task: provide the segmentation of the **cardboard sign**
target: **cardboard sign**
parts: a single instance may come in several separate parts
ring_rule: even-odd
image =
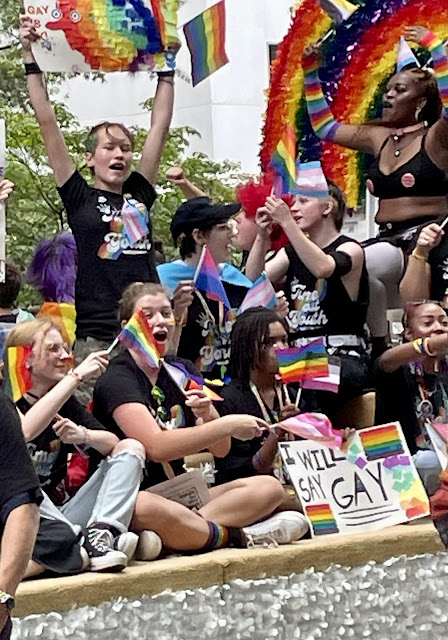
[[[179,503],[190,509],[197,511],[210,501],[210,493],[202,473],[198,470],[194,470],[163,482],[147,489],[150,492]]]
[[[180,45],[177,33],[177,0],[147,0],[135,3],[129,1],[97,0],[90,2],[83,0],[24,0],[25,14],[30,17],[40,38],[33,46],[33,52],[40,67],[43,71],[61,72],[118,71],[127,70],[134,71],[147,68],[157,71],[166,71],[175,68],[176,53]]]
[[[313,536],[335,533],[345,534],[376,530],[429,515],[429,505],[426,493],[413,463],[399,423],[391,423],[358,431],[350,437],[345,451],[338,449],[329,449],[323,445],[312,441],[280,442],[279,446],[281,455],[295,489],[302,503]]]

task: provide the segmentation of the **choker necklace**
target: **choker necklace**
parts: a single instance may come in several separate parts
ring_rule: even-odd
[[[393,143],[397,143],[408,134],[420,131],[427,128],[428,124],[425,120],[424,122],[414,125],[399,129],[389,135],[389,137]],[[410,142],[399,149],[395,149],[394,154],[395,157],[399,157],[402,150],[406,148],[413,141],[411,140]]]
[[[39,400],[40,398],[41,397],[34,394],[29,391],[27,391],[26,394],[27,395],[32,398],[36,400]]]

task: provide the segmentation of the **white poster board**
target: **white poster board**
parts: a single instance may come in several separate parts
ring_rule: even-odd
[[[5,271],[6,249],[6,209],[4,204],[0,203],[0,283],[5,283]],[[0,118],[0,182],[4,179],[5,175],[6,151],[5,128],[5,121]]]
[[[331,449],[311,440],[279,443],[280,452],[294,487],[302,503],[313,536],[335,533],[346,534],[376,530],[429,515],[429,505],[426,493],[413,463],[399,423],[392,423],[357,431],[350,437],[346,451]]]

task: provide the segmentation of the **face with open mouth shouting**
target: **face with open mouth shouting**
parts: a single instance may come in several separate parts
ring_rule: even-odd
[[[408,71],[404,71],[394,75],[388,83],[383,96],[382,107],[382,121],[388,124],[401,127],[410,126],[416,122],[415,114],[417,109],[421,109],[426,103],[426,98],[422,97],[419,85],[414,75]]]
[[[131,141],[118,126],[112,126],[107,129],[103,127],[97,131],[98,143],[93,153],[86,153],[86,160],[87,164],[94,174],[95,178],[95,186],[101,189],[120,192],[123,184],[128,176],[133,156]]]
[[[141,308],[144,312],[152,331],[159,354],[163,357],[167,353],[174,331],[174,318],[169,299],[164,293],[158,293],[154,295],[146,294],[136,300],[134,308],[134,312]]]

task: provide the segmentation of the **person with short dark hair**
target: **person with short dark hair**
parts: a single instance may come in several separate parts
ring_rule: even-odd
[[[20,308],[14,306],[22,285],[22,277],[20,268],[11,259],[7,259],[5,265],[5,282],[0,284],[0,361],[3,361],[5,343],[8,333],[17,323],[28,320],[33,319],[34,315]]]

